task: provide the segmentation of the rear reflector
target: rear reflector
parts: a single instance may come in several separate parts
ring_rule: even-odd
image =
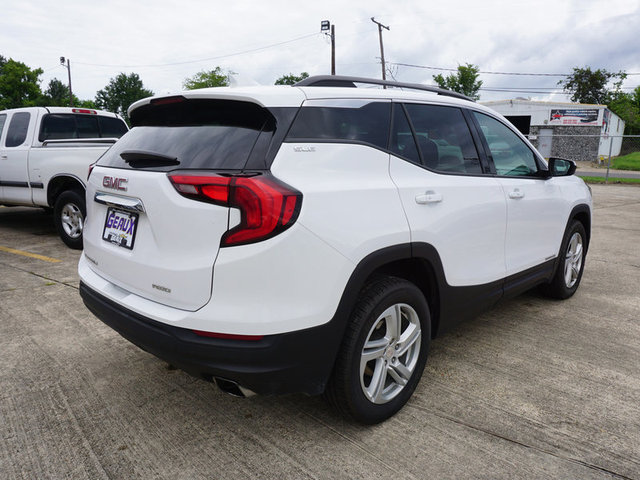
[[[262,174],[251,176],[228,176],[172,173],[168,175],[176,190],[185,197],[218,205],[240,209],[241,221],[222,236],[221,247],[253,243],[270,238],[286,230],[296,221],[302,202],[302,194],[269,174]]]
[[[193,330],[193,332],[200,336],[214,338],[247,341],[257,341],[262,339],[264,337],[261,335],[244,335],[228,334],[212,332],[201,331],[197,330]]]

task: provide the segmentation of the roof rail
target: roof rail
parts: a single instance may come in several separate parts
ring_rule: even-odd
[[[436,93],[440,95],[457,98],[473,102],[474,100],[462,94],[442,88],[420,84],[400,82],[359,77],[330,75],[318,75],[305,78],[293,85],[298,87],[307,86],[338,87],[356,88],[356,83],[375,85],[379,85],[425,91]]]

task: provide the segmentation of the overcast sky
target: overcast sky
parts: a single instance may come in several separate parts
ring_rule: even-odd
[[[393,0],[344,1],[326,0],[311,2],[278,0],[256,1],[148,1],[5,0],[0,10],[0,55],[43,69],[42,86],[44,90],[52,77],[67,82],[67,70],[59,65],[59,56],[70,58],[73,91],[80,99],[90,99],[119,72],[138,72],[146,87],[157,93],[180,90],[185,77],[219,66],[237,73],[238,82],[272,84],[282,74],[306,71],[312,74],[330,74],[330,45],[328,37],[320,33],[320,20],[330,20],[336,27],[336,73],[380,78],[378,30],[371,17],[391,27],[383,32],[385,56],[397,80],[433,84],[432,75],[446,71],[397,65],[405,64],[454,69],[458,64],[473,63],[483,72],[563,74],[580,65],[631,73],[624,86],[629,89],[640,84],[640,0],[543,0],[533,1],[455,0],[441,1]],[[481,101],[525,97],[543,100],[565,100],[564,96],[551,94],[561,77],[481,74],[486,89],[506,88],[528,90],[520,92],[481,91]]]

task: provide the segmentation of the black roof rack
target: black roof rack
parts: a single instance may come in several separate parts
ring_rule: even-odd
[[[462,94],[438,87],[412,83],[408,83],[359,77],[347,76],[325,75],[319,75],[306,78],[293,85],[298,87],[307,86],[338,87],[357,88],[356,83],[375,85],[379,85],[425,91],[436,93],[440,95],[457,98],[469,101],[473,101],[472,99]]]

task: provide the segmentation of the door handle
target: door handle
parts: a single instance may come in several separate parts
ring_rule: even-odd
[[[5,160],[9,157],[5,154],[2,155],[0,155],[0,159]]]
[[[510,198],[515,199],[519,199],[524,197],[524,193],[519,190],[520,189],[515,189],[508,194]]]
[[[433,191],[429,190],[423,194],[415,196],[416,203],[421,204],[429,204],[441,202],[443,198],[442,194],[437,193]]]

